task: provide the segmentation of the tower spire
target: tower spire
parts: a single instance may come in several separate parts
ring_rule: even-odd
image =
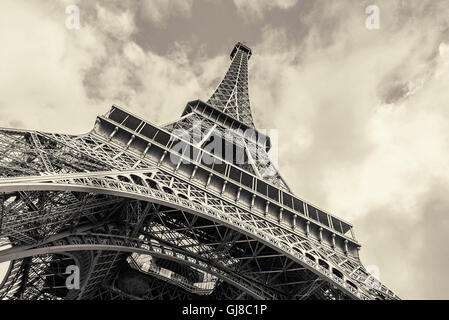
[[[234,47],[230,55],[232,62],[224,78],[210,98],[207,103],[219,109],[248,126],[255,127],[251,113],[248,89],[248,61],[250,58],[252,53],[250,48],[239,41]]]

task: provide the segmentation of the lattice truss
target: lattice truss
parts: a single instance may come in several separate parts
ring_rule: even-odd
[[[189,181],[178,177],[167,169],[156,165],[92,132],[84,136],[34,133],[39,141],[40,148],[29,138],[30,132],[0,131],[3,150],[0,162],[3,177],[0,181],[1,199],[1,236],[3,240],[0,261],[13,261],[0,291],[3,298],[88,298],[115,297],[121,291],[123,298],[143,299],[155,296],[151,288],[162,280],[153,274],[142,272],[151,284],[140,296],[133,292],[126,292],[127,286],[118,287],[125,279],[119,276],[118,266],[123,264],[132,252],[164,259],[199,270],[216,278],[217,284],[210,297],[221,295],[231,287],[236,289],[234,298],[279,299],[306,298],[371,298],[373,293],[363,288],[368,275],[359,261],[345,256],[265,218],[262,212],[249,211]],[[50,260],[69,251],[81,266],[82,286],[79,292],[48,291],[44,280],[37,286],[32,286],[42,274],[38,272],[30,273],[26,266],[27,259],[44,255]],[[199,294],[187,289],[195,283],[180,285],[173,281],[163,289],[172,288],[172,298],[179,298],[180,290],[192,299]],[[329,266],[335,266],[358,287],[358,291],[330,272]],[[97,159],[95,163],[103,170],[93,172],[81,169],[84,162],[91,164],[90,159]],[[30,159],[28,168],[23,165],[23,158]],[[41,266],[42,273],[47,274],[47,270]]]
[[[0,299],[198,299],[205,296],[211,299],[355,299],[391,298],[395,295],[383,285],[377,289],[365,285],[369,276],[359,259],[340,252],[264,214],[263,210],[246,207],[194,179],[189,179],[164,162],[157,161],[121,144],[97,130],[79,136],[4,129],[0,131],[0,262],[10,262],[6,276],[0,284]],[[236,50],[225,78],[208,102],[243,123],[253,127],[247,88],[247,71],[248,51]],[[271,182],[285,190],[289,190],[265,154],[258,152],[256,145],[243,136],[233,142],[245,150],[247,162],[240,167]],[[202,137],[195,143],[205,149],[215,131],[223,135],[224,128],[192,112],[164,128],[172,132],[178,129],[193,130],[193,125],[199,121]],[[80,288],[69,290],[65,284],[65,268],[74,264],[80,269]]]
[[[254,125],[251,113],[248,90],[248,54],[241,50],[239,50],[234,56],[231,64],[224,78],[208,101],[207,102],[240,121],[254,128]]]
[[[236,131],[228,131],[223,127],[202,116],[192,112],[188,114],[181,119],[165,126],[164,129],[169,131],[182,138],[192,142],[197,146],[205,148],[212,145],[216,145],[218,141],[224,140],[226,146],[234,145],[234,158],[232,162],[236,165],[252,174],[262,178],[267,181],[280,188],[289,191],[288,187],[276,169],[264,147],[258,144]],[[221,147],[219,151],[210,148],[212,152],[227,161],[225,147]]]

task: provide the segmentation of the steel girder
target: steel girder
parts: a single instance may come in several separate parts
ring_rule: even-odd
[[[190,177],[178,171],[178,167],[163,161],[170,150],[156,151],[150,157],[147,152],[157,141],[148,142],[141,151],[133,144],[142,122],[131,129],[100,116],[93,131],[78,136],[6,129],[0,131],[0,262],[11,261],[6,277],[0,285],[0,299],[201,299],[198,291],[192,290],[192,283],[183,284],[156,273],[145,273],[142,268],[130,269],[129,259],[134,255],[148,256],[172,263],[180,270],[198,271],[216,278],[217,284],[207,298],[258,299],[356,299],[397,298],[383,285],[378,289],[365,285],[370,277],[358,257],[311,236],[305,231],[282,221],[282,209],[277,218],[267,215],[269,203],[262,209],[239,201],[240,189],[235,199],[225,192],[226,180],[221,192],[209,186],[212,174],[206,180],[195,177],[196,165]],[[240,123],[253,128],[247,85],[247,63],[252,51],[243,44],[238,44],[231,55],[232,62],[227,74],[208,102],[220,112],[213,122],[206,114],[191,112],[165,128],[170,131],[179,128],[190,130],[194,120],[202,120],[203,143],[217,129],[220,133],[225,129],[216,123],[221,115],[229,116]],[[242,164],[243,169],[283,190],[289,190],[264,152],[258,155],[256,143],[241,138],[235,143],[243,145],[250,159],[268,163],[261,165]],[[68,263],[76,264],[81,271],[80,290],[67,290],[61,287],[61,270]],[[140,291],[129,289],[136,277],[146,284]],[[106,134],[103,120],[116,128]],[[260,173],[267,166],[271,168],[266,176]]]
[[[223,80],[219,85],[208,101],[208,103],[217,107],[244,123],[254,127],[249,101],[248,86],[248,54],[241,50],[240,50],[233,56],[231,64]]]
[[[207,227],[197,227],[188,217],[200,217],[209,222],[210,227],[219,230],[221,226],[234,231],[234,243],[244,243],[250,255],[241,257],[237,265],[248,268],[246,276],[277,290],[278,297],[291,298],[295,295],[284,287],[293,287],[309,282],[316,277],[326,279],[333,291],[342,291],[347,297],[360,298],[368,298],[369,294],[361,290],[367,276],[360,264],[336,253],[318,243],[313,244],[309,239],[268,220],[261,214],[250,212],[195,185],[190,181],[186,181],[129,153],[120,152],[120,147],[108,144],[109,152],[103,147],[107,143],[93,133],[83,138],[60,135],[39,135],[43,141],[56,137],[52,145],[59,145],[63,149],[78,149],[85,158],[94,157],[101,158],[105,168],[118,168],[113,171],[60,173],[37,176],[32,175],[0,179],[0,189],[3,193],[2,210],[2,237],[7,237],[12,245],[33,245],[52,234],[50,230],[71,230],[84,224],[93,225],[107,218],[111,219],[114,212],[123,211],[124,203],[123,199],[137,200],[164,206],[165,210],[159,211],[158,224],[154,221],[138,232],[149,233],[155,237],[159,234],[174,234],[178,237],[188,229],[194,240],[196,234]],[[337,266],[349,279],[361,285],[358,292],[317,263],[318,259],[324,259],[329,265]],[[231,232],[227,230],[226,237],[209,241],[215,250],[219,245],[228,247]],[[283,285],[275,282],[276,279],[288,279],[288,273],[302,273],[301,280],[286,281],[282,290],[277,289]],[[151,180],[174,190],[173,194],[149,186]],[[58,155],[71,153],[72,151],[60,151],[50,154],[53,164]],[[196,247],[191,243],[180,248],[186,251]],[[174,239],[159,239],[175,245],[179,244]],[[268,255],[261,254],[265,250],[273,250]],[[134,167],[136,170],[123,170],[124,167]],[[270,260],[261,267],[261,261],[265,259]],[[277,268],[270,271],[270,265]],[[79,158],[73,157],[75,164]],[[253,270],[254,265],[259,269]],[[175,228],[176,223],[180,229]],[[27,152],[33,153],[32,149]]]

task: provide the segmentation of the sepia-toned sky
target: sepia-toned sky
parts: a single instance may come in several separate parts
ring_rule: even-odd
[[[279,170],[295,194],[354,224],[356,235],[362,246],[361,255],[364,265],[377,265],[383,282],[403,299],[449,299],[449,279],[446,274],[449,264],[449,6],[448,0],[232,0],[124,0],[108,1],[76,0],[64,1],[40,0],[31,1],[1,0],[0,8],[0,126],[66,133],[84,133],[92,129],[96,115],[103,114],[115,103],[152,122],[163,124],[180,115],[187,101],[198,99],[207,100],[228,68],[230,50],[237,41],[246,41],[254,52],[250,62],[250,96],[256,127],[279,130]],[[365,27],[365,8],[373,3],[380,8],[380,29],[370,30]],[[66,6],[76,4],[80,10],[80,29],[67,29]]]

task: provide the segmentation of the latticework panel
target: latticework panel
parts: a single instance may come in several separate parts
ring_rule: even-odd
[[[228,137],[226,130],[230,127],[254,128],[248,96],[248,62],[251,50],[239,42],[232,52],[230,68],[202,111],[193,108],[180,119],[160,129],[116,108],[105,117],[99,117],[92,132],[78,136],[6,129],[0,131],[0,262],[11,261],[6,277],[0,285],[0,299],[195,299],[207,297],[213,299],[384,299],[397,298],[384,286],[373,287],[366,284],[370,277],[361,263],[356,249],[359,244],[347,234],[351,226],[311,206],[293,197],[267,155],[268,144],[256,142],[243,135]],[[243,150],[243,162],[224,165],[204,163],[205,155],[216,136]],[[184,154],[174,152],[172,148],[178,138],[183,139],[182,131],[192,137],[188,150],[197,148],[198,159],[189,158],[183,164]],[[80,270],[80,287],[73,290],[64,285],[64,268],[75,264]]]

